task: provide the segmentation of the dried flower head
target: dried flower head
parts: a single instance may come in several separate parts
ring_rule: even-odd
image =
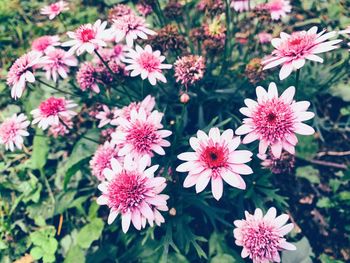
[[[174,69],[175,73],[176,81],[179,82],[186,87],[191,84],[193,84],[203,78],[205,70],[205,62],[203,57],[202,56],[194,55],[189,55],[179,58],[174,64]]]
[[[112,23],[113,23],[113,21],[119,18],[127,15],[134,14],[133,10],[127,5],[123,4],[118,4],[109,9],[108,14],[108,21]]]
[[[177,1],[176,0],[172,0],[168,2],[168,3],[165,7],[163,11],[166,18],[167,17],[168,19],[175,20],[181,19],[181,18],[183,14],[183,5]]]
[[[262,60],[259,58],[253,58],[253,59],[249,61],[250,62],[246,65],[245,72],[245,76],[248,78],[249,82],[255,85],[257,83],[265,79],[266,75],[264,71],[263,72],[263,67],[261,63]]]
[[[272,173],[277,174],[290,174],[294,171],[295,165],[295,156],[291,154],[286,151],[282,151],[282,155],[278,158],[274,157],[274,155],[270,152],[265,156],[260,156],[263,160],[261,164],[264,167],[271,170]]]

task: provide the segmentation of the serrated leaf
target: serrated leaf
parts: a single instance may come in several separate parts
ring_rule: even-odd
[[[90,247],[93,241],[97,240],[101,235],[104,227],[104,223],[102,219],[98,218],[95,218],[88,224],[83,227],[79,232],[77,236],[77,243],[81,248],[85,248],[85,249]]]
[[[297,178],[298,177],[307,179],[310,183],[316,184],[320,184],[319,171],[311,166],[305,166],[303,167],[298,167],[296,171]]]

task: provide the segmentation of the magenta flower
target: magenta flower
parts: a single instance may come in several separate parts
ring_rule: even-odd
[[[44,130],[53,125],[57,125],[61,122],[64,122],[65,118],[72,118],[77,113],[69,109],[78,106],[70,100],[67,100],[64,98],[51,97],[46,100],[40,103],[38,108],[31,111],[33,118],[32,124],[38,123],[38,127]]]
[[[115,146],[117,145],[112,144],[109,142],[105,142],[103,145],[99,146],[94,155],[90,161],[90,166],[92,174],[96,177],[101,181],[105,180],[105,176],[104,176],[103,172],[105,168],[111,169],[111,161],[113,158],[118,160],[120,161],[123,159],[120,157],[118,157],[118,147]]]
[[[273,82],[269,84],[268,93],[263,87],[259,86],[256,89],[257,101],[247,99],[244,101],[247,107],[240,108],[240,112],[244,115],[248,117],[243,120],[243,125],[236,130],[236,135],[241,135],[248,134],[243,138],[243,143],[249,143],[255,140],[260,140],[259,147],[259,154],[263,156],[269,146],[271,146],[272,154],[279,159],[283,148],[291,154],[295,154],[295,146],[298,140],[295,134],[310,135],[314,134],[314,128],[301,122],[314,118],[314,113],[306,111],[311,103],[304,101],[297,102],[293,100],[296,89],[292,86],[285,90],[279,98],[276,85]]]
[[[57,80],[58,75],[62,77],[63,79],[67,78],[67,74],[69,71],[69,67],[76,66],[78,65],[78,60],[74,56],[67,52],[61,49],[49,48],[47,52],[46,53],[47,62],[43,65],[43,69],[46,70],[46,77],[49,81],[52,78],[55,83]]]
[[[119,125],[116,131],[112,135],[112,143],[117,144],[120,148],[119,155],[121,156],[130,155],[137,160],[144,156],[147,158],[149,165],[151,162],[151,158],[154,154],[154,152],[160,155],[165,155],[164,147],[170,146],[170,143],[164,139],[172,134],[172,132],[168,130],[164,130],[161,122],[163,114],[157,111],[153,111],[149,116],[142,107],[137,111],[133,109],[130,113],[130,120],[123,117],[119,117],[118,120]]]
[[[86,91],[88,88],[96,93],[100,93],[100,89],[97,83],[100,82],[97,77],[98,74],[97,69],[91,62],[84,62],[80,67],[78,73],[77,71],[76,80],[80,88],[82,91]]]
[[[187,55],[176,60],[174,64],[175,78],[176,76],[176,82],[179,82],[186,87],[190,84],[192,84],[198,81],[203,78],[205,70],[205,61],[203,57],[202,56],[192,55]]]
[[[40,13],[49,17],[50,20],[54,19],[57,16],[64,11],[65,11],[69,10],[68,3],[67,3],[64,1],[58,1],[42,8],[41,9]]]
[[[154,35],[157,33],[148,28],[148,24],[146,23],[144,18],[137,16],[134,14],[130,14],[119,17],[115,19],[111,29],[115,37],[115,40],[117,43],[121,41],[125,38],[126,43],[128,47],[132,47],[134,42],[137,38],[146,39],[148,38],[147,35]]]
[[[252,152],[245,150],[236,150],[240,143],[240,137],[233,137],[233,132],[231,129],[225,130],[220,136],[220,132],[218,128],[211,128],[208,135],[200,130],[197,133],[197,137],[190,138],[190,146],[196,152],[188,152],[182,153],[177,157],[181,160],[186,161],[177,167],[175,171],[182,172],[189,172],[184,182],[184,187],[188,188],[196,185],[196,192],[198,193],[203,191],[211,180],[212,194],[217,201],[222,197],[223,191],[223,181],[234,187],[241,189],[245,189],[246,185],[240,174],[247,175],[253,173],[252,169],[244,163],[251,161]]]
[[[235,11],[240,12],[249,11],[249,1],[251,0],[232,0],[230,5]]]
[[[36,51],[40,52],[45,53],[46,50],[53,47],[61,45],[59,36],[56,35],[52,36],[47,35],[38,38],[33,41],[31,47],[33,51]]]
[[[81,25],[78,29],[73,32],[71,31],[67,32],[68,36],[73,39],[63,43],[62,46],[67,47],[71,47],[68,52],[72,54],[72,53],[76,52],[78,56],[85,52],[92,53],[98,48],[107,46],[105,41],[108,37],[108,31],[104,29],[106,28],[107,22],[101,22],[101,20],[97,20],[94,24],[87,24]]]
[[[161,55],[160,51],[157,50],[153,52],[150,45],[146,45],[145,49],[142,49],[140,46],[136,45],[136,50],[130,49],[129,52],[124,56],[128,57],[122,61],[131,64],[125,67],[126,71],[131,71],[130,76],[133,77],[140,75],[143,80],[147,78],[151,84],[151,85],[155,85],[158,80],[164,83],[168,82],[162,72],[163,69],[169,69],[173,66],[169,64],[162,64],[166,57]]]
[[[117,112],[118,114],[118,109],[116,108],[109,109],[107,105],[102,105],[102,109],[104,110],[98,112],[96,116],[96,118],[100,120],[100,124],[99,122],[98,128],[101,128],[106,125],[109,124],[118,117]]]
[[[2,123],[0,125],[0,144],[4,144],[7,151],[8,150],[14,151],[15,145],[18,149],[22,149],[23,143],[23,136],[28,136],[29,134],[27,131],[27,127],[28,127],[30,123],[27,119],[27,117],[23,114],[19,114],[18,117],[16,113],[12,117],[8,118]]]
[[[284,250],[296,250],[295,246],[287,241],[283,236],[290,232],[294,226],[292,223],[285,225],[289,218],[288,214],[283,214],[277,217],[276,216],[276,210],[273,206],[267,212],[264,217],[261,209],[257,208],[253,215],[245,211],[245,215],[246,219],[239,220],[235,220],[233,224],[237,227],[233,230],[236,245],[244,247],[241,253],[242,258],[248,257],[253,260],[253,263],[281,262],[279,251]]]
[[[26,86],[26,82],[33,83],[35,82],[34,70],[41,64],[45,63],[45,60],[41,53],[36,51],[32,51],[23,55],[15,61],[9,70],[7,77],[7,83],[11,88],[11,97],[16,99],[21,97]]]
[[[292,7],[289,0],[271,0],[266,4],[263,6],[270,12],[272,21],[273,20],[279,20],[282,18],[287,16],[287,13],[290,13],[292,8]]]
[[[290,35],[283,32],[280,33],[280,38],[276,38],[272,39],[271,43],[275,48],[270,57],[269,57],[262,62],[265,70],[275,67],[282,64],[282,66],[278,77],[282,80],[288,77],[293,70],[297,70],[304,66],[306,59],[322,63],[323,59],[315,54],[323,53],[338,48],[337,44],[343,40],[339,40],[325,41],[337,35],[335,31],[324,34],[324,30],[318,33],[317,32],[318,28],[315,26],[306,31],[301,31],[295,32]]]
[[[122,229],[125,234],[128,231],[131,221],[137,230],[145,227],[147,222],[152,226],[156,223],[158,226],[165,221],[159,211],[168,211],[167,202],[168,196],[161,193],[166,186],[166,179],[162,177],[154,177],[154,172],[158,169],[158,164],[147,169],[146,168],[148,162],[147,158],[143,157],[139,161],[135,162],[130,158],[125,158],[123,164],[113,158],[111,162],[111,169],[108,168],[104,170],[104,175],[107,181],[101,183],[98,187],[103,193],[97,200],[98,205],[107,205],[110,209],[110,213],[108,219],[108,224],[111,224],[120,213],[121,215]]]

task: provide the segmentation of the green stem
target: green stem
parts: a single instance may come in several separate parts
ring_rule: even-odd
[[[67,94],[72,96],[76,96],[78,95],[67,91],[65,91],[61,89],[51,85],[45,82],[38,78],[37,77],[37,81],[42,84],[53,89],[62,93]]]
[[[300,73],[300,69],[297,69],[296,74],[295,83],[295,87],[297,91],[299,86]]]
[[[66,26],[62,17],[62,14],[60,14],[59,13],[58,18],[63,26],[65,30],[66,32],[67,30],[67,26]]]
[[[54,208],[55,200],[52,190],[48,181],[45,175],[44,169],[42,168],[39,169],[39,170],[41,178],[42,178],[48,191],[50,197],[52,201],[53,206]]]

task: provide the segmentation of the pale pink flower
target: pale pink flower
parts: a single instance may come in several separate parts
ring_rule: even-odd
[[[52,137],[56,138],[59,136],[63,136],[69,133],[70,129],[74,128],[73,127],[73,123],[72,118],[71,116],[67,117],[62,117],[60,118],[60,122],[57,124],[53,124],[49,127],[48,134],[54,136]]]
[[[266,4],[264,5],[265,9],[266,9],[270,12],[272,20],[278,20],[282,18],[287,16],[287,13],[290,13],[292,8],[292,7],[289,0],[271,0]]]
[[[128,49],[125,45],[120,44],[116,44],[113,48],[104,48],[99,50],[99,53],[103,60],[107,62],[115,61],[116,62],[121,64],[121,62],[125,57],[124,55]],[[96,55],[95,55],[92,61],[93,62],[96,64],[100,64],[104,66],[100,58]]]
[[[251,0],[232,0],[230,5],[235,11],[240,12],[249,11],[249,1]]]
[[[295,32],[290,35],[283,32],[280,33],[280,38],[276,38],[272,39],[271,43],[275,48],[270,57],[261,62],[265,65],[263,69],[269,69],[282,64],[282,66],[278,77],[282,80],[289,76],[293,70],[297,70],[304,66],[306,59],[318,62],[323,63],[323,59],[315,54],[326,52],[338,48],[337,44],[343,40],[337,40],[325,41],[337,35],[335,31],[324,34],[325,30],[317,33],[318,28],[315,26],[306,31],[301,31]]]
[[[184,182],[184,187],[188,188],[195,185],[196,191],[198,193],[203,191],[211,180],[211,187],[214,198],[218,200],[222,197],[223,191],[223,181],[234,187],[241,189],[245,189],[246,185],[240,174],[247,175],[253,173],[252,169],[247,165],[245,163],[251,160],[252,153],[247,150],[236,150],[240,143],[240,137],[234,137],[233,130],[229,129],[225,130],[220,136],[219,128],[210,128],[209,135],[200,130],[197,133],[197,137],[191,137],[189,142],[191,147],[195,152],[189,152],[181,153],[178,158],[186,162],[179,165],[175,170],[179,172],[189,172]]]
[[[57,80],[58,75],[62,77],[63,79],[67,78],[67,74],[69,71],[69,67],[76,66],[78,65],[78,61],[76,57],[75,57],[71,54],[61,49],[51,48],[49,48],[46,53],[47,62],[43,65],[43,69],[46,70],[46,77],[49,81],[52,78],[55,83]]]
[[[131,71],[130,76],[133,77],[140,75],[143,80],[147,78],[151,84],[151,85],[155,85],[158,80],[164,83],[168,82],[162,72],[163,69],[169,69],[173,66],[169,64],[165,64],[161,63],[165,60],[165,56],[162,56],[159,50],[153,52],[150,45],[146,45],[144,49],[137,45],[136,46],[136,50],[130,49],[128,53],[124,56],[128,57],[122,61],[131,64],[125,67],[126,71]]]
[[[38,108],[31,111],[33,118],[32,124],[38,123],[38,127],[44,130],[53,125],[57,126],[61,122],[65,120],[65,118],[72,118],[77,113],[69,109],[78,106],[70,100],[67,100],[64,98],[51,97],[40,103]]]
[[[306,111],[311,103],[304,101],[297,102],[293,100],[296,88],[292,86],[285,90],[279,98],[276,84],[271,82],[267,91],[261,86],[256,87],[257,101],[250,99],[245,99],[246,107],[241,108],[239,112],[248,117],[243,120],[243,125],[236,130],[236,135],[241,135],[248,134],[243,138],[243,143],[247,144],[255,140],[260,140],[259,145],[259,154],[263,156],[270,145],[273,154],[276,158],[279,158],[283,148],[291,154],[295,154],[295,146],[298,141],[295,133],[303,135],[311,135],[315,132],[313,128],[301,122],[314,118],[314,113]]]
[[[11,94],[12,98],[16,99],[21,97],[26,86],[26,82],[33,83],[35,82],[34,70],[40,65],[45,62],[45,60],[40,52],[34,51],[29,52],[23,55],[15,61],[9,70],[7,77],[7,83],[11,88]]]
[[[38,38],[33,41],[31,47],[33,51],[36,51],[40,52],[45,53],[46,50],[53,47],[61,45],[59,36],[56,35],[52,36],[47,35]]]
[[[125,38],[126,43],[128,47],[132,47],[134,42],[137,38],[146,39],[148,38],[147,35],[154,35],[157,33],[148,28],[148,24],[146,23],[144,18],[137,16],[134,14],[130,14],[128,15],[122,16],[114,20],[111,30],[115,37],[115,40],[117,43],[121,41]]]
[[[76,79],[78,83],[78,84],[82,91],[86,91],[88,88],[96,93],[100,93],[100,89],[97,83],[99,83],[98,76],[97,68],[90,62],[84,62],[80,67],[78,73],[77,71]]]
[[[149,15],[153,12],[152,6],[149,5],[144,3],[138,3],[136,6],[137,9],[140,14],[145,17]]]
[[[270,43],[272,39],[273,38],[271,34],[266,32],[262,32],[258,34],[259,43],[263,44]]]
[[[57,16],[64,11],[65,11],[69,10],[68,3],[67,3],[64,1],[58,1],[42,8],[41,9],[40,13],[48,16],[50,20],[54,19]]]
[[[246,219],[236,220],[233,222],[236,227],[233,232],[236,245],[243,247],[241,254],[242,258],[248,257],[255,263],[281,262],[279,251],[286,250],[296,250],[296,247],[285,240],[284,236],[291,231],[294,227],[293,223],[286,224],[289,218],[288,214],[283,214],[277,217],[276,216],[276,209],[273,207],[267,211],[265,217],[262,211],[258,207],[252,215],[245,211],[245,215]]]
[[[15,147],[15,145],[18,149],[22,149],[23,144],[24,140],[23,141],[23,136],[28,136],[29,134],[27,131],[27,127],[28,127],[30,123],[25,115],[21,113],[17,117],[17,114],[15,114],[11,117],[6,119],[5,120],[4,122],[0,124],[0,144],[4,144],[7,151],[8,150],[14,151]]]
[[[108,217],[108,224],[111,224],[120,213],[121,215],[122,229],[125,234],[128,230],[131,222],[137,230],[145,227],[147,222],[152,226],[156,223],[158,226],[165,221],[159,211],[168,211],[167,202],[168,196],[161,193],[166,186],[166,179],[163,177],[154,177],[154,173],[157,169],[158,165],[151,166],[150,168],[146,169],[148,162],[147,158],[144,157],[135,162],[130,158],[125,158],[124,163],[121,163],[117,160],[113,158],[111,161],[111,169],[108,168],[104,170],[104,175],[107,180],[101,183],[98,187],[103,193],[97,200],[98,205],[107,205],[110,209],[110,213]]]
[[[192,55],[187,55],[176,60],[174,64],[174,68],[176,80],[176,82],[180,82],[182,84],[187,87],[189,84],[193,84],[203,78],[205,70],[205,61],[203,57],[202,56]]]
[[[164,139],[172,134],[171,131],[162,129],[163,125],[160,123],[164,114],[154,110],[149,116],[144,109],[140,108],[138,111],[134,109],[130,111],[130,118],[129,120],[123,117],[119,117],[118,120],[119,125],[116,131],[112,135],[112,142],[120,146],[119,156],[131,155],[137,160],[143,156],[147,157],[148,163],[151,163],[151,158],[154,154],[154,152],[160,155],[165,155],[164,147],[169,147],[170,143]]]
[[[67,32],[68,36],[73,39],[63,43],[62,46],[71,47],[68,53],[72,53],[76,52],[78,56],[85,52],[92,53],[98,48],[107,46],[105,41],[109,34],[108,30],[105,30],[107,23],[106,21],[102,22],[98,20],[93,24],[86,24],[82,25],[77,29],[73,32],[71,31]]]
[[[101,128],[106,125],[109,124],[118,117],[117,112],[118,114],[118,109],[116,108],[109,109],[107,105],[102,105],[102,109],[104,110],[98,112],[98,113],[96,116],[96,118],[100,120],[100,122],[98,126],[98,128]]]
[[[118,150],[119,150],[117,146],[108,142],[106,142],[102,145],[100,145],[94,154],[90,162],[91,173],[101,181],[105,180],[105,177],[103,173],[104,169],[108,168],[111,169],[111,160],[114,158],[121,161],[121,157],[118,157]]]

